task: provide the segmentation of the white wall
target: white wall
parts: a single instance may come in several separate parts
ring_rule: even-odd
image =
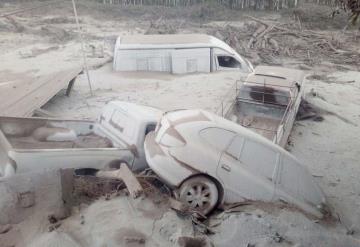
[[[142,49],[134,50],[118,50],[115,52],[114,63],[114,71],[147,71],[168,72],[176,74],[181,74],[199,72],[210,72],[210,48],[193,48],[191,49],[152,49],[140,50]]]
[[[180,49],[172,51],[172,73],[177,74],[181,74],[199,72],[210,72],[210,48],[195,48],[193,49]]]

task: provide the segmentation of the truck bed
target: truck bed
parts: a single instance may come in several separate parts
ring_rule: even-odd
[[[237,123],[243,126],[251,129],[257,133],[263,136],[272,141],[273,141],[276,136],[277,132],[283,116],[285,112],[286,108],[285,106],[278,106],[267,104],[260,104],[252,102],[248,102],[238,101],[234,106],[230,114],[229,118],[230,118]]]
[[[79,148],[109,148],[113,146],[110,140],[104,137],[102,137],[92,133],[93,134],[78,136],[76,140],[70,141],[39,141],[32,136],[16,137],[8,137],[8,140],[12,147],[16,149],[56,149]]]
[[[96,123],[89,121],[65,120],[56,120],[29,118],[16,118],[0,117],[0,129],[11,146],[15,149],[53,149],[88,148],[108,148],[113,147],[112,141],[98,132],[96,127]],[[65,130],[72,131],[74,138],[69,138],[62,140],[45,140],[47,139],[44,135],[51,133],[52,129],[55,133],[60,130]],[[39,131],[36,135],[38,129],[44,129],[49,133],[41,134],[39,140]]]

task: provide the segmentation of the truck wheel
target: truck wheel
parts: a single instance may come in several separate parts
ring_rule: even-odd
[[[215,183],[210,179],[204,176],[197,176],[187,179],[180,187],[179,192],[179,196],[180,200],[188,205],[193,209],[201,214],[205,215],[211,212],[217,205],[219,196],[219,192],[217,187]]]

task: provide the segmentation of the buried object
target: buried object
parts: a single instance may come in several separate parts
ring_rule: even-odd
[[[178,189],[180,199],[191,207],[203,214],[208,214],[218,205],[224,203],[232,203],[247,200],[274,201],[283,201],[294,205],[306,212],[317,217],[324,217],[326,205],[326,199],[324,194],[304,165],[299,162],[294,156],[269,140],[243,127],[216,115],[202,110],[178,110],[164,114],[155,131],[150,133],[145,139],[145,153],[148,164],[163,181],[172,187]]]

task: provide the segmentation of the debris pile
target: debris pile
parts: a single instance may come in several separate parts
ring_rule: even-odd
[[[286,23],[277,21],[270,21],[250,16],[245,17],[251,21],[239,27],[231,24],[227,24],[222,28],[210,29],[210,33],[215,36],[224,40],[241,54],[247,57],[256,64],[263,63],[274,65],[279,65],[283,64],[282,58],[296,59],[303,69],[310,69],[310,66],[320,63],[325,60],[335,64],[340,64],[355,66],[360,63],[360,56],[356,49],[356,41],[350,36],[343,33],[332,33],[305,29],[302,25],[300,20]]]

